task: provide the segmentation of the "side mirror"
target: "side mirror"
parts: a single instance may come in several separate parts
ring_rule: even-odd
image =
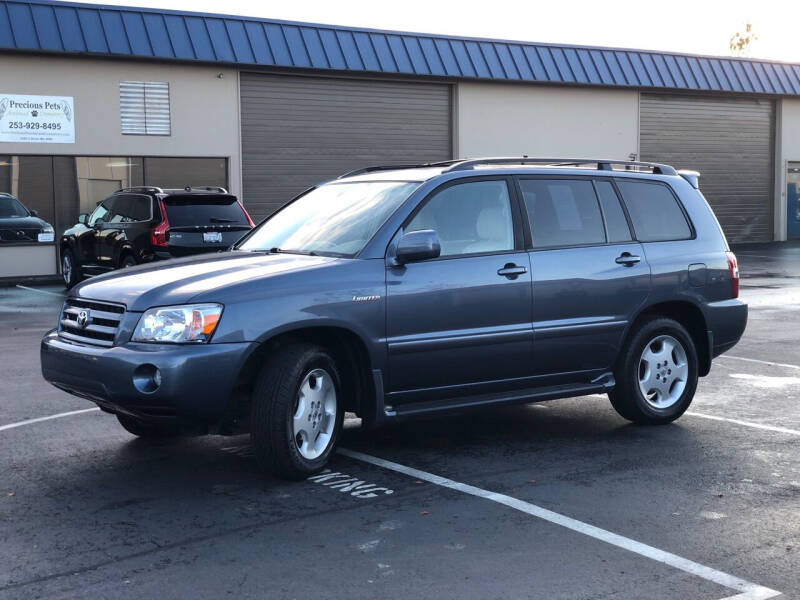
[[[94,222],[93,227],[98,230],[102,228],[104,224],[104,222],[102,218],[99,218]]]
[[[83,225],[87,225],[88,221],[88,214],[84,213],[81,213],[78,217],[78,222]]]
[[[33,209],[29,210],[30,215],[34,217],[38,217],[38,212],[35,210],[31,210]]]
[[[438,258],[441,252],[440,240],[438,234],[433,230],[419,230],[404,234],[398,242],[395,255],[396,260],[398,264],[406,264],[406,263]]]

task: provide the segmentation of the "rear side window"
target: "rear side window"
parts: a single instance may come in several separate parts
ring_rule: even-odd
[[[237,225],[250,226],[241,206],[237,201],[235,196],[225,195],[209,195],[194,194],[170,196],[164,199],[168,219],[171,227],[185,227],[219,225]]]
[[[691,237],[691,230],[684,214],[676,198],[666,185],[657,183],[618,180],[617,183],[629,212],[637,239],[644,242],[666,241],[687,239]]]
[[[599,206],[592,182],[588,180],[562,180],[522,179],[520,184],[532,234],[534,248],[596,244],[604,244],[606,240],[604,225]]]
[[[596,181],[595,185],[605,219],[608,239],[610,243],[631,241],[632,240],[628,223],[623,211],[620,201],[611,183],[607,181]]]

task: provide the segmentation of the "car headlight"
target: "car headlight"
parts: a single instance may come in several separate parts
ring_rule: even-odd
[[[198,304],[194,305],[170,306],[149,309],[141,316],[132,337],[132,341],[145,342],[172,343],[199,343],[208,342],[216,329],[223,309],[222,305],[216,304]]]

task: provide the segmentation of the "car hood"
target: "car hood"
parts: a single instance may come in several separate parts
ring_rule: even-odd
[[[82,299],[104,301],[124,304],[130,311],[142,311],[154,306],[174,305],[190,302],[197,297],[248,281],[274,277],[295,271],[302,271],[336,261],[336,258],[316,256],[238,252],[234,251],[201,256],[196,256],[129,268],[93,278],[75,287],[70,295]],[[224,302],[224,294],[220,294],[219,301]]]
[[[21,229],[32,229],[36,228],[40,229],[48,224],[45,221],[37,217],[29,216],[27,217],[0,217],[0,227],[14,229],[14,228]]]

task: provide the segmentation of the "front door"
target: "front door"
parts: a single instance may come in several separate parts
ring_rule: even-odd
[[[787,168],[787,235],[788,239],[793,239],[800,238],[800,162],[789,162]]]
[[[538,178],[521,178],[519,182],[526,214],[531,230],[533,250],[530,254],[533,284],[534,365],[537,375],[548,376],[543,382],[557,383],[554,379],[571,382],[589,379],[612,368],[626,326],[645,300],[650,290],[650,270],[640,244],[632,239],[628,219],[612,184],[609,180]]]
[[[389,403],[395,404],[490,392],[522,386],[531,368],[531,279],[528,255],[524,250],[520,215],[505,177],[448,184],[433,193],[405,226],[404,231],[434,229],[441,239],[440,258],[387,268],[387,315]]]

